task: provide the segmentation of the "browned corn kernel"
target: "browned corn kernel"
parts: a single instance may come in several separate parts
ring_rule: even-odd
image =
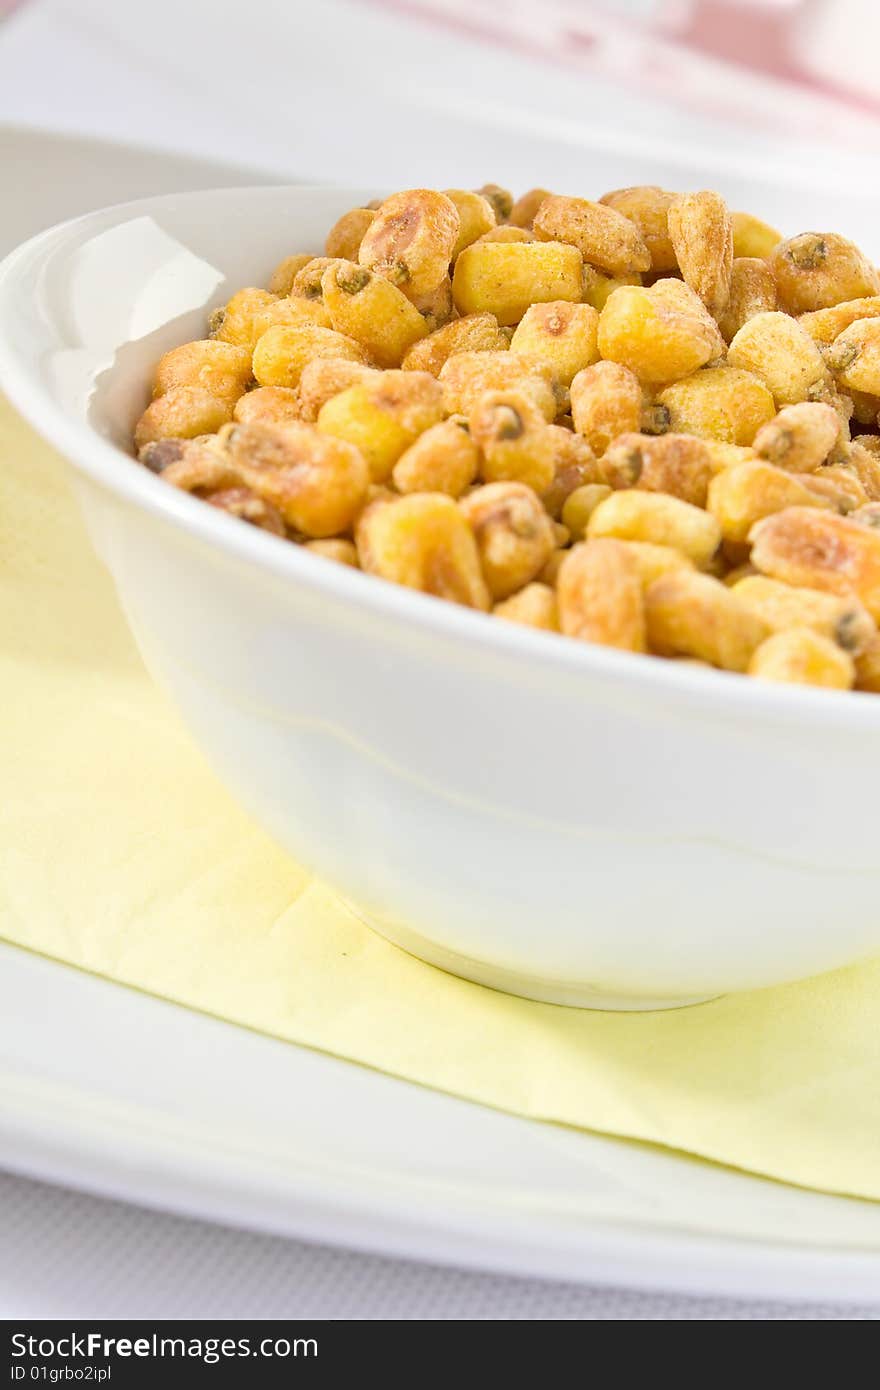
[[[746,540],[754,524],[764,518],[791,506],[825,508],[834,508],[834,501],[810,490],[803,476],[794,474],[762,460],[754,459],[730,466],[716,475],[709,487],[707,507],[719,523],[724,540],[740,542]]]
[[[364,235],[376,218],[376,211],[364,208],[354,208],[341,216],[330,230],[326,238],[325,249],[326,256],[333,258],[339,257],[348,261],[356,261]]]
[[[855,669],[853,658],[839,646],[810,627],[795,626],[775,633],[764,641],[755,651],[748,665],[748,674],[753,677],[776,682],[802,684],[832,689],[849,690],[854,685]]]
[[[291,293],[294,280],[297,274],[314,259],[310,254],[296,254],[285,257],[275,268],[269,280],[267,286],[268,291],[275,295],[286,296]]]
[[[478,473],[480,461],[479,451],[470,436],[466,420],[462,417],[451,417],[428,428],[402,454],[393,468],[392,479],[397,491],[403,494],[421,491],[444,493],[457,499],[474,481]]]
[[[356,525],[355,536],[361,567],[366,571],[402,585],[484,611],[490,608],[490,598],[482,573],[476,539],[471,528],[456,502],[444,494],[420,493],[372,504],[363,511]]]
[[[724,339],[729,343],[744,324],[759,313],[776,311],[777,307],[777,295],[774,277],[765,260],[752,257],[734,258],[731,276],[729,294],[726,306],[719,314],[718,323]]]
[[[498,222],[505,222],[509,219],[514,203],[513,195],[509,190],[495,183],[487,183],[475,191],[486,199],[492,206]]]
[[[806,313],[800,316],[799,321],[815,342],[824,345],[829,345],[846,329],[857,320],[873,318],[880,316],[880,294],[842,302],[824,309]]]
[[[579,435],[560,425],[549,425],[554,449],[554,476],[550,485],[542,494],[542,502],[549,515],[558,521],[565,502],[572,492],[584,485],[599,482],[601,474],[596,459],[586,441]]]
[[[774,249],[769,259],[776,279],[780,305],[787,313],[797,315],[830,307],[845,301],[880,293],[880,275],[852,242],[836,233],[807,232],[780,242]]]
[[[269,291],[257,288],[244,288],[235,293],[225,305],[214,311],[210,321],[211,338],[252,350],[256,340],[254,326],[254,316],[275,302],[277,297]]]
[[[145,443],[138,451],[138,460],[150,471],[158,475],[163,473],[173,464],[180,462],[194,442],[179,438],[162,438]]]
[[[244,483],[280,512],[288,526],[305,536],[319,538],[334,536],[350,528],[362,504],[369,480],[367,464],[360,452],[345,441],[329,438],[310,425],[291,423],[282,426],[263,424],[232,425],[220,435],[231,463],[239,472]]]
[[[234,402],[229,398],[219,399],[198,386],[180,386],[172,388],[151,403],[139,418],[134,431],[134,441],[137,451],[150,442],[172,437],[190,439],[200,435],[214,433],[231,418]]]
[[[557,399],[551,371],[540,364],[508,351],[462,351],[450,356],[439,373],[447,413],[469,415],[473,407],[486,391],[514,389],[525,391],[534,401],[547,421],[553,421],[557,412]]]
[[[383,483],[388,479],[396,462],[423,431],[440,422],[443,414],[442,391],[436,379],[426,373],[387,371],[370,381],[354,385],[334,396],[325,403],[318,416],[318,427],[323,433],[346,440],[360,450],[368,463],[372,482]]]
[[[580,542],[568,552],[560,567],[557,584],[557,592],[560,626],[563,633],[580,640],[637,652],[645,651],[645,621],[641,579],[637,563],[625,544],[612,539]]]
[[[751,214],[742,212],[733,212],[731,216],[733,233],[734,257],[765,258],[770,256],[774,248],[782,239],[781,234],[772,227]]]
[[[533,305],[528,309],[514,332],[509,351],[537,360],[547,366],[564,386],[569,386],[573,378],[579,371],[597,361],[598,355],[597,339],[599,316],[597,311],[588,304],[558,301]]]
[[[302,418],[298,393],[290,388],[280,387],[260,387],[240,397],[236,403],[232,417],[239,423],[271,423],[280,424]]]
[[[637,564],[643,589],[665,574],[683,569],[694,570],[693,562],[682,552],[669,546],[639,541],[625,541],[625,545]]]
[[[205,499],[212,506],[269,533],[282,537],[286,536],[286,529],[283,518],[278,510],[270,503],[259,496],[250,488],[240,486],[226,489],[207,495]]]
[[[288,296],[277,300],[254,313],[252,321],[252,332],[249,346],[251,353],[262,334],[272,327],[296,325],[302,322],[307,322],[320,327],[330,327],[330,316],[320,299],[310,299],[300,296]]]
[[[640,418],[640,432],[654,436],[664,435],[671,429],[671,415],[668,407],[657,402],[646,401],[643,395],[643,400]]]
[[[139,455],[145,463],[161,473],[164,480],[181,490],[204,497],[217,492],[242,486],[241,474],[215,436],[206,439],[162,441],[160,445],[147,446]],[[148,450],[166,447],[173,442],[179,449],[176,459],[166,455],[161,461],[163,466],[157,470],[152,455],[148,456]]]
[[[647,271],[651,264],[651,256],[636,224],[610,206],[580,198],[551,195],[543,200],[533,220],[533,230],[542,241],[567,243],[576,248],[585,262],[611,275]]]
[[[466,248],[456,260],[452,283],[455,306],[462,315],[491,312],[503,326],[517,324],[532,304],[560,300],[579,302],[582,296],[582,260],[575,248],[556,241],[509,242],[479,241]]]
[[[606,480],[614,489],[639,488],[654,492],[667,493],[699,507],[705,507],[709,484],[714,472],[710,455],[702,440],[692,435],[673,433],[655,437],[635,432],[617,436],[602,458],[602,470]]]
[[[831,509],[843,514],[849,513],[868,501],[867,494],[855,471],[847,465],[824,466],[812,474],[807,473],[799,475],[799,479],[812,495],[819,498]]]
[[[555,441],[539,408],[525,389],[485,391],[477,400],[469,414],[470,434],[482,453],[482,475],[486,482],[516,481],[525,484],[540,495],[550,486],[555,474]]]
[[[728,364],[754,373],[764,381],[779,407],[809,399],[811,389],[823,381],[826,375],[825,365],[817,346],[797,320],[782,312],[767,312],[756,315],[745,323],[731,341],[728,351]]]
[[[529,190],[518,198],[513,204],[507,221],[516,228],[531,229],[535,215],[542,202],[548,197],[553,196],[549,190],[538,187]]]
[[[856,689],[866,692],[880,693],[880,636],[878,636],[861,655],[856,658]]]
[[[709,453],[712,462],[713,473],[717,473],[738,463],[753,459],[755,456],[752,447],[741,446],[704,438],[704,443]]]
[[[354,568],[359,568],[359,563],[357,549],[352,541],[342,538],[326,538],[328,539],[312,540],[304,543],[304,548],[313,554],[319,555],[326,559]]]
[[[424,370],[438,376],[449,357],[461,352],[498,351],[508,351],[509,344],[500,329],[494,315],[486,313],[463,316],[437,329],[411,347],[403,358],[402,365],[405,370]]]
[[[624,540],[646,541],[680,550],[702,569],[709,563],[718,548],[721,538],[721,530],[717,519],[704,510],[665,494],[636,490],[622,490],[613,493],[596,507],[588,523],[587,534],[591,537],[614,537]]]
[[[858,597],[876,621],[880,621],[880,533],[840,515],[797,506],[788,508],[758,523],[752,530],[752,563],[762,572],[790,584],[819,589],[827,592]]]
[[[320,300],[322,295],[322,281],[325,271],[333,262],[334,258],[324,256],[312,258],[294,277],[290,293],[292,297],[300,297],[312,300]]]
[[[598,342],[600,353],[605,358],[630,368],[640,380],[652,383],[670,382],[689,375],[723,352],[724,344],[716,324],[706,311],[700,299],[681,281],[663,278],[648,288],[637,286],[621,286],[610,295],[600,315]]]
[[[164,354],[157,365],[154,378],[154,398],[173,388],[185,386],[198,387],[218,398],[230,398],[233,402],[242,394],[251,378],[250,353],[245,349],[220,340],[210,339],[186,343]]]
[[[534,234],[527,229],[507,224],[500,224],[483,233],[474,244],[488,242],[511,243],[527,243],[535,241]]]
[[[452,280],[447,274],[434,290],[427,294],[413,297],[413,303],[423,316],[427,331],[431,333],[457,317],[457,313],[452,296]]]
[[[771,392],[760,378],[748,370],[726,365],[704,368],[672,384],[660,393],[658,400],[669,412],[671,429],[675,431],[695,434],[721,442],[745,447],[751,445],[759,429],[774,417],[776,406]]]
[[[794,627],[808,627],[855,656],[867,649],[877,634],[876,624],[869,613],[857,599],[840,597],[812,589],[793,586],[756,574],[735,583],[733,591],[741,602],[764,621],[771,633]]]
[[[825,353],[825,361],[835,374],[838,382],[847,390],[862,392],[874,396],[880,396],[880,318],[867,318],[855,321],[840,333]]]
[[[662,575],[645,592],[645,611],[648,641],[651,648],[662,655],[682,655],[694,657],[726,670],[745,671],[755,650],[768,634],[767,625],[736,598],[735,593],[715,578],[687,570],[678,570]]]
[[[307,363],[319,357],[340,358],[367,365],[367,355],[361,344],[346,335],[305,322],[299,324],[269,328],[259,339],[253,353],[253,374],[260,385],[295,388]]]
[[[484,576],[493,600],[505,599],[535,578],[556,548],[554,527],[535,492],[529,487],[517,482],[497,482],[476,489],[460,500],[461,511],[473,529],[476,538]]]
[[[677,269],[677,258],[669,236],[668,221],[668,211],[677,195],[658,186],[645,185],[623,188],[607,193],[600,198],[599,202],[612,208],[633,222],[638,229],[650,255],[650,270],[655,273],[669,272]]]
[[[792,472],[811,472],[826,461],[837,443],[840,431],[840,420],[835,410],[829,405],[816,402],[803,402],[787,406],[759,430],[753,441],[754,454]]]
[[[579,541],[585,537],[589,521],[597,507],[611,495],[612,489],[605,483],[586,483],[575,489],[566,499],[563,505],[561,515],[562,521],[574,541]]]
[[[412,189],[393,194],[383,202],[362,240],[358,255],[360,263],[396,284],[411,299],[431,294],[446,277],[460,229],[459,215],[454,203],[444,194],[428,189]]]
[[[611,443],[619,434],[637,432],[641,423],[642,407],[642,391],[637,377],[626,367],[612,361],[601,361],[580,371],[572,381],[570,389],[572,415],[575,428],[585,439],[597,457],[601,457]]]
[[[459,232],[452,251],[451,259],[454,260],[463,249],[497,226],[496,210],[484,195],[475,192],[459,189],[446,189],[445,193],[455,206],[459,216],[460,224]]]
[[[675,199],[669,207],[667,216],[669,237],[685,282],[694,290],[712,314],[717,316],[726,306],[729,295],[734,253],[732,218],[724,200],[718,193],[702,191],[691,194],[684,194]]]
[[[505,600],[494,605],[492,612],[494,616],[522,625],[555,632],[559,631],[559,621],[557,597],[553,587],[545,583],[534,582],[528,584],[517,593]]]
[[[412,345],[427,335],[427,326],[421,314],[404,294],[391,282],[348,260],[337,260],[327,268],[322,279],[323,302],[330,316],[332,328],[360,343],[372,360],[382,367],[396,367]]]
[[[380,372],[361,363],[341,358],[328,358],[318,357],[306,363],[301,375],[297,391],[303,420],[314,423],[326,401],[351,386],[380,380]]]

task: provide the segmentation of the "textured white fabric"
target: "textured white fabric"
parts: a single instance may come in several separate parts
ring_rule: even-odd
[[[699,1299],[506,1277],[397,1260],[228,1229],[92,1197],[10,1175],[0,1175],[0,1318],[151,1319],[201,1318],[239,1320],[285,1318],[375,1320],[880,1320],[880,1310],[867,1308],[744,1302],[720,1299]]]

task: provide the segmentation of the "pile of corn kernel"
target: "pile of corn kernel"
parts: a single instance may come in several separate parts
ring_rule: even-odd
[[[492,184],[478,191],[414,189],[347,212],[329,232],[324,256],[290,255],[275,269],[266,288],[243,288],[211,317],[208,338],[172,349],[157,364],[153,399],[135,428],[139,458],[164,479],[227,512],[326,558],[508,620],[590,642],[787,682],[880,693],[880,274],[855,245],[837,233],[805,233],[787,239],[750,214],[731,212],[716,192],[675,194],[653,185],[620,189],[593,201],[533,189],[518,199]]]

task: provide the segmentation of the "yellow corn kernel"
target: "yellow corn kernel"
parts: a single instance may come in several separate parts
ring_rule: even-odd
[[[534,235],[530,230],[517,226],[506,224],[499,224],[482,234],[474,244],[488,242],[511,243],[526,243],[536,241]]]
[[[554,475],[551,484],[541,495],[542,502],[549,515],[558,521],[568,496],[579,487],[600,481],[601,475],[598,464],[586,440],[566,427],[558,425],[549,425],[554,451]]]
[[[422,432],[440,422],[443,412],[441,390],[435,378],[426,373],[388,372],[380,374],[378,379],[352,386],[332,397],[322,406],[318,418],[318,428],[322,433],[346,440],[359,449],[367,461],[372,482],[385,483],[396,463]]]
[[[520,355],[505,351],[462,351],[450,356],[439,373],[447,413],[468,415],[481,396],[487,391],[515,389],[523,391],[531,397],[547,421],[553,421],[557,412],[557,400],[552,374],[548,368]]]
[[[342,538],[330,538],[325,539],[306,541],[303,546],[311,553],[318,555],[326,559],[354,568],[359,568],[359,561],[356,547],[352,541]]]
[[[757,456],[792,472],[811,472],[825,462],[838,442],[840,431],[840,420],[834,408],[821,402],[802,402],[784,408],[770,421],[759,430],[753,442],[754,451]]]
[[[322,296],[322,281],[325,271],[333,262],[335,258],[324,256],[313,258],[295,274],[290,293],[291,297],[302,298],[310,300],[320,300]]]
[[[360,264],[395,283],[410,300],[432,294],[446,277],[460,230],[460,218],[454,203],[444,194],[428,189],[413,189],[395,193],[383,202],[365,233],[358,254]]]
[[[665,494],[636,490],[615,491],[597,506],[589,521],[587,532],[590,537],[614,537],[624,540],[646,541],[680,550],[701,568],[709,563],[718,548],[721,538],[721,529],[716,518],[704,510]]]
[[[709,486],[707,507],[719,524],[725,541],[744,542],[755,523],[788,507],[832,508],[834,503],[809,489],[803,478],[762,460],[754,459],[730,466],[715,476]]]
[[[271,304],[255,311],[252,321],[252,332],[249,347],[251,353],[262,335],[271,327],[280,326],[294,326],[304,322],[326,328],[330,327],[330,317],[321,299],[310,299],[300,296],[290,296],[276,300]]]
[[[154,398],[173,388],[185,386],[198,387],[218,398],[230,398],[233,402],[242,394],[251,378],[250,353],[245,349],[214,338],[184,344],[164,354],[157,365],[154,380]]]
[[[583,268],[582,285],[582,300],[601,312],[614,290],[624,285],[634,285],[638,286],[642,284],[642,276],[637,273],[613,277],[604,274],[593,267],[585,264]]]
[[[499,223],[507,221],[513,209],[514,201],[512,193],[507,189],[495,183],[487,183],[475,191],[487,199],[493,208],[497,219]]]
[[[731,217],[732,221],[734,256],[741,257],[766,259],[782,239],[781,234],[773,227],[751,214],[743,212],[732,212]]]
[[[553,587],[545,583],[531,582],[511,597],[495,604],[492,610],[494,616],[525,626],[555,632],[559,632],[559,619],[557,598]]]
[[[751,372],[732,365],[704,368],[672,384],[660,393],[658,400],[669,412],[670,428],[674,431],[694,434],[721,442],[745,447],[751,445],[759,429],[774,417],[776,408],[773,396],[762,380]]]
[[[694,570],[693,562],[681,551],[668,546],[638,541],[624,541],[627,550],[636,562],[644,590],[657,579],[666,574],[680,570]]]
[[[360,343],[370,358],[382,367],[396,367],[413,344],[426,336],[428,330],[424,318],[406,296],[391,282],[348,260],[337,260],[327,268],[322,279],[323,302],[329,314],[333,329]]]
[[[355,536],[361,567],[367,572],[410,588],[484,611],[490,608],[490,598],[482,573],[476,540],[470,526],[454,500],[442,494],[420,493],[369,505],[361,514],[356,525]]]
[[[875,397],[880,396],[880,318],[867,318],[854,321],[850,326],[842,331],[826,351],[825,360],[834,372],[838,382],[847,390],[861,392]]]
[[[673,433],[657,436],[628,432],[617,437],[602,457],[602,468],[606,481],[615,489],[637,488],[670,494],[699,507],[705,507],[709,484],[714,471],[710,454],[703,441],[692,435]]]
[[[247,487],[239,486],[205,494],[204,499],[209,505],[270,534],[285,538],[287,533],[284,521],[278,510]]]
[[[455,305],[461,314],[492,313],[501,325],[516,325],[532,304],[560,300],[580,302],[582,292],[582,260],[575,248],[555,241],[516,242],[480,241],[466,248],[456,260],[452,283]]]
[[[841,597],[812,589],[789,585],[759,574],[740,579],[732,588],[739,600],[764,621],[772,633],[795,627],[810,628],[855,656],[866,650],[877,635],[877,627],[872,617],[860,602],[852,597]]]
[[[362,208],[354,208],[341,216],[328,233],[325,245],[325,256],[332,258],[341,258],[347,261],[356,261],[365,232],[375,220],[377,213],[373,210]]]
[[[540,240],[565,243],[575,247],[585,262],[611,275],[648,271],[651,265],[650,253],[636,224],[610,206],[580,198],[551,195],[543,200],[534,217],[533,229]]]
[[[755,651],[748,666],[748,674],[753,677],[776,682],[802,684],[831,689],[848,690],[852,688],[855,678],[855,667],[852,657],[832,641],[816,632],[813,628],[795,626],[775,633],[764,641]]]
[[[213,312],[210,321],[210,333],[212,338],[252,351],[258,336],[254,328],[254,319],[257,314],[276,302],[277,297],[268,291],[257,288],[244,288],[235,293],[226,304]]]
[[[766,261],[758,258],[734,258],[727,303],[718,316],[719,327],[725,340],[729,343],[744,324],[760,313],[777,311],[777,297],[775,279]]]
[[[621,434],[637,432],[641,423],[642,407],[642,391],[637,378],[628,368],[612,361],[601,361],[580,371],[571,382],[570,393],[572,415],[575,428],[585,439],[597,457],[601,457],[613,439]]]
[[[253,353],[253,373],[258,383],[263,386],[297,387],[305,364],[318,357],[341,358],[367,365],[367,355],[362,346],[353,339],[331,329],[322,328],[307,322],[270,328],[259,338]]]
[[[471,438],[465,417],[451,417],[428,428],[405,451],[394,465],[392,479],[397,491],[403,494],[423,491],[441,493],[457,498],[473,483],[478,474],[480,461],[479,451]]]
[[[548,197],[552,196],[549,190],[537,187],[527,191],[514,202],[509,215],[508,223],[517,228],[531,229],[536,214],[542,202]]]
[[[825,365],[817,346],[797,320],[782,312],[767,312],[756,315],[745,323],[732,339],[728,351],[728,364],[754,373],[767,385],[779,407],[809,399],[811,390],[821,383],[826,375]]]
[[[763,519],[752,529],[752,563],[762,572],[787,583],[859,599],[876,621],[880,621],[880,533],[837,514],[795,506]]]
[[[668,279],[658,281],[651,287],[621,286],[610,295],[600,315],[598,344],[601,357],[628,367],[640,380],[652,383],[670,382],[689,375],[723,352],[723,341],[716,324],[706,311],[700,299],[681,281]]]
[[[810,493],[821,500],[828,508],[843,514],[850,513],[868,501],[868,496],[856,472],[849,465],[831,465],[822,467],[814,473],[799,474],[799,479]]]
[[[269,423],[280,424],[302,418],[298,393],[290,388],[278,387],[260,387],[240,397],[236,403],[233,415],[234,420],[239,423]]]
[[[167,438],[191,439],[204,434],[212,434],[231,419],[234,401],[228,397],[218,398],[198,386],[175,386],[153,401],[141,415],[135,427],[134,441],[137,451],[151,442]]]
[[[607,484],[587,483],[576,488],[566,499],[562,507],[561,518],[573,540],[578,541],[585,537],[590,519],[598,506],[611,495],[612,490]]]
[[[669,237],[685,282],[695,291],[711,314],[718,316],[728,302],[734,255],[732,218],[724,200],[718,193],[704,191],[679,196],[670,205],[667,215]]]
[[[546,421],[533,399],[523,388],[483,392],[469,413],[470,434],[483,455],[482,474],[486,482],[513,481],[523,483],[540,495],[550,486],[555,474],[555,442],[549,431]]]
[[[557,596],[561,632],[576,639],[636,652],[645,651],[645,619],[641,580],[638,565],[626,545],[611,538],[578,543],[568,552],[560,567],[557,584]]]
[[[755,458],[754,451],[751,447],[741,446],[704,438],[703,442],[709,454],[712,464],[713,474],[718,473],[731,466]]]
[[[378,383],[382,375],[377,369],[343,358],[316,357],[306,363],[301,374],[297,393],[302,420],[312,423],[316,422],[321,409],[327,401],[349,387],[357,384]]]
[[[453,248],[451,257],[452,261],[469,245],[481,236],[495,228],[497,224],[495,210],[486,197],[476,192],[459,189],[446,189],[445,194],[454,204],[458,213],[460,224],[459,233]]]
[[[493,483],[475,489],[459,501],[460,509],[475,533],[484,576],[493,600],[505,599],[535,578],[556,548],[553,524],[533,489],[520,483],[507,481]]]
[[[267,290],[274,295],[285,296],[290,294],[296,275],[314,258],[309,254],[296,254],[285,257],[275,268],[267,284]]]
[[[358,450],[344,441],[329,438],[309,424],[288,423],[283,425],[261,424],[230,425],[220,435],[230,460],[247,486],[277,509],[290,527],[305,536],[313,538],[331,537],[348,530],[364,501],[369,478],[366,462]]]
[[[401,364],[405,370],[424,370],[438,376],[449,357],[461,352],[498,351],[508,351],[509,344],[500,329],[494,315],[486,313],[469,315],[454,320],[430,333],[412,346],[405,355]]]
[[[670,239],[668,225],[668,212],[677,195],[658,186],[645,185],[622,188],[603,195],[599,202],[617,211],[635,224],[648,250],[651,259],[650,270],[654,273],[662,273],[676,270],[678,265],[675,252]]]
[[[563,301],[534,304],[528,309],[513,334],[509,350],[533,359],[547,366],[564,386],[569,386],[575,375],[584,368],[596,362],[598,358],[597,338],[599,317],[598,312],[588,304]]]
[[[858,440],[854,440],[849,448],[848,459],[848,466],[858,479],[865,492],[867,499],[872,502],[880,502],[880,450],[869,448]],[[876,443],[880,444],[880,438],[875,436]]]
[[[830,307],[845,301],[880,293],[880,276],[875,268],[852,242],[836,233],[807,232],[778,243],[769,258],[777,284],[780,307],[788,314],[797,315]]]
[[[694,571],[678,570],[663,575],[647,588],[645,595],[645,612],[648,643],[652,649],[662,655],[694,657],[722,669],[742,672],[746,670],[755,650],[768,635],[768,626],[737,599],[734,592],[716,579]]]
[[[878,636],[861,655],[856,658],[856,688],[861,691],[876,693],[880,693],[880,636]]]
[[[798,321],[816,342],[823,345],[829,345],[845,330],[858,320],[880,317],[880,294],[842,302],[824,309],[802,314]]]

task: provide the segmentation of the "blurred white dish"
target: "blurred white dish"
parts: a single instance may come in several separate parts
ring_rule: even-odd
[[[44,233],[11,255],[0,269],[0,381],[29,420],[70,459],[95,545],[111,571],[149,666],[166,686],[225,781],[273,834],[389,937],[436,964],[491,985],[555,1002],[629,1008],[661,1007],[792,979],[836,966],[880,948],[880,880],[875,821],[880,703],[875,697],[780,688],[537,634],[370,578],[247,527],[164,484],[123,454],[156,358],[173,344],[204,335],[207,311],[240,285],[262,282],[282,254],[320,246],[336,215],[376,191],[270,188],[173,195],[105,210]],[[854,197],[833,203],[834,224],[858,237],[876,213],[876,201]],[[581,176],[587,189],[635,181],[640,166],[622,155]],[[795,231],[829,215],[823,199],[790,192],[786,227]],[[733,202],[765,213],[781,192],[724,179]],[[670,185],[719,183],[709,169],[698,180],[667,164],[655,176]]]

